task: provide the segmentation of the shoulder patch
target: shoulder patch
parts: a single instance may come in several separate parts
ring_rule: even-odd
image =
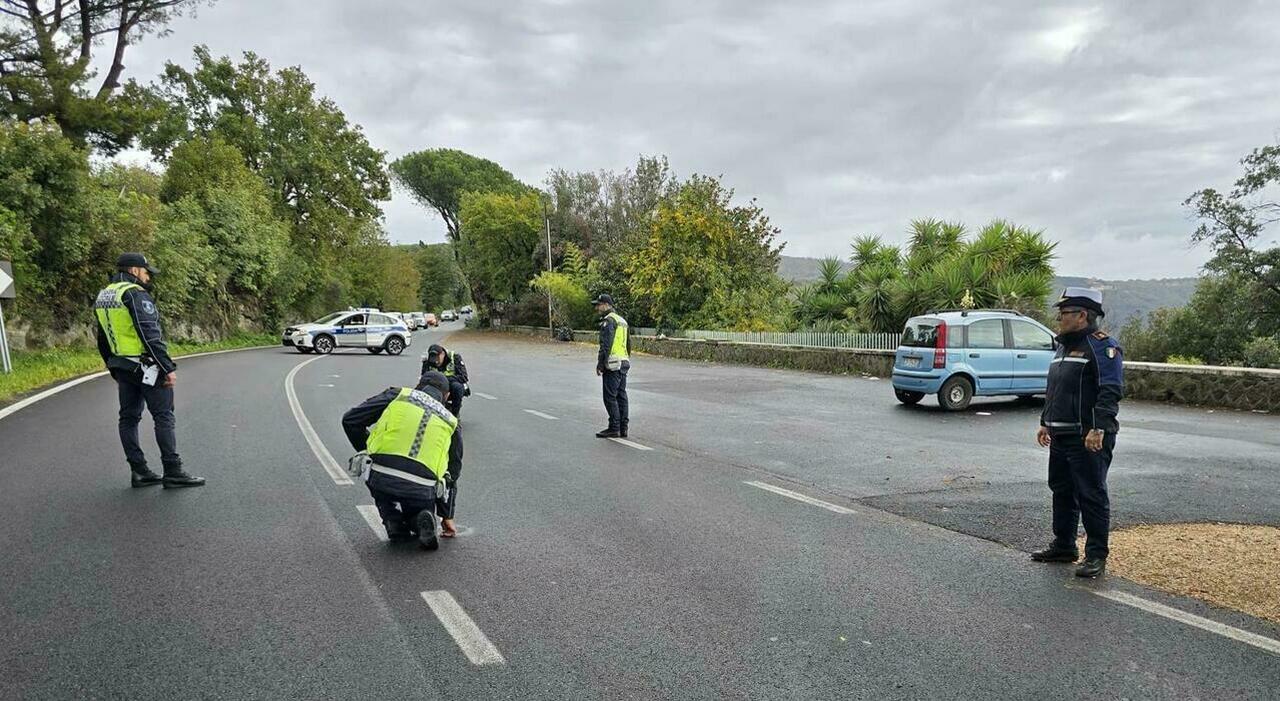
[[[1093,335],[1093,337],[1099,340],[1105,340],[1109,338],[1108,334],[1102,331],[1096,331]]]
[[[150,315],[154,315],[156,312],[156,308],[154,304],[149,300],[143,300],[142,305],[143,310],[146,314]]]
[[[1113,344],[1112,346],[1108,346],[1106,350],[1106,354],[1109,359],[1114,359],[1117,353],[1116,348]]]

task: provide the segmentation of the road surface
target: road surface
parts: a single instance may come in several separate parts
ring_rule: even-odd
[[[1153,592],[1120,580],[1076,581],[1067,567],[1034,565],[1023,552],[1048,538],[1044,453],[1033,444],[1036,406],[984,401],[963,414],[897,406],[885,381],[638,357],[631,378],[632,445],[593,438],[604,421],[590,347],[465,332],[448,339],[467,361],[474,392],[463,408],[466,457],[460,492],[461,536],[434,553],[387,545],[366,517],[372,501],[362,484],[340,484],[323,463],[351,454],[338,423],[343,410],[391,385],[411,384],[426,346],[457,329],[422,331],[401,358],[350,350],[319,358],[280,349],[240,352],[181,361],[178,391],[179,441],[189,469],[210,479],[206,488],[131,490],[115,433],[115,386],[105,378],[86,382],[0,420],[0,563],[0,698],[792,699],[797,698],[1274,698],[1280,681],[1280,630],[1255,619]],[[1218,519],[1275,523],[1280,517],[1280,433],[1276,417],[1130,403],[1122,409],[1123,430],[1112,476],[1117,521]]]

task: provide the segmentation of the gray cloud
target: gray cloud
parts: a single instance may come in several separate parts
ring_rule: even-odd
[[[223,0],[175,24],[171,35],[132,48],[128,71],[137,79],[157,75],[165,59],[187,62],[196,42],[228,55],[251,49],[278,66],[300,65],[391,158],[424,147],[453,146],[497,160],[527,182],[540,183],[548,169],[624,169],[641,153],[666,153],[679,173],[721,173],[742,197],[758,197],[795,255],[846,255],[850,238],[867,232],[900,241],[909,218],[932,216],[961,219],[975,226],[998,216],[1040,228],[1059,241],[1063,273],[1121,278],[1195,274],[1207,252],[1186,246],[1192,226],[1180,202],[1197,187],[1229,185],[1250,148],[1275,141],[1280,123],[1280,56],[1273,47],[1280,6],[1262,1],[1224,5],[1178,0],[1138,3],[908,1],[787,3],[732,0],[693,3],[659,0],[644,3],[532,2],[353,2]],[[442,240],[443,227],[401,193],[387,207],[387,228],[396,240]]]

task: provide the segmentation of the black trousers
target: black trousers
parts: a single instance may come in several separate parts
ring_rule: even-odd
[[[629,363],[623,361],[621,369],[616,371],[606,370],[602,373],[603,387],[603,400],[609,419],[608,428],[614,430],[627,430],[629,422],[629,407],[626,389],[627,374],[629,370]]]
[[[1108,554],[1109,518],[1109,497],[1106,482],[1115,444],[1116,434],[1110,433],[1104,437],[1102,450],[1093,453],[1085,448],[1083,436],[1076,434],[1053,434],[1050,449],[1048,483],[1053,495],[1053,529],[1056,546],[1075,550],[1079,524],[1082,520],[1087,537],[1085,552],[1087,558],[1105,558]]]
[[[176,422],[174,412],[174,391],[172,387],[150,386],[142,384],[140,375],[112,369],[111,374],[117,383],[119,404],[118,430],[127,461],[135,472],[147,467],[147,460],[139,442],[139,425],[144,405],[152,417],[156,441],[160,449],[162,463],[166,472],[180,470],[182,463],[176,448]]]
[[[449,379],[450,390],[450,395],[447,407],[455,417],[459,417],[465,390],[463,383],[451,377]]]
[[[417,519],[421,512],[434,510],[435,516],[444,519],[453,518],[457,497],[457,480],[450,481],[448,499],[439,499],[433,486],[419,485],[396,477],[374,472],[369,477],[367,485],[384,525],[390,531],[417,531]]]

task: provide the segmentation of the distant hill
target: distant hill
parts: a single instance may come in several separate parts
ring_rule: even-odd
[[[1116,332],[1134,315],[1143,315],[1158,308],[1183,306],[1188,302],[1195,288],[1198,278],[1172,278],[1168,279],[1111,281],[1079,277],[1057,277],[1054,284],[1055,291],[1072,285],[1101,288],[1107,313],[1105,327]],[[778,272],[785,279],[799,283],[809,282],[817,279],[821,259],[801,257],[782,256]]]

